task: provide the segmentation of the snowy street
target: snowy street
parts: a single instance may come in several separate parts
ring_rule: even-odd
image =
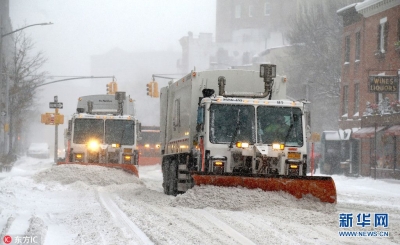
[[[5,236],[10,236],[14,245],[22,237],[27,236],[40,238],[41,244],[224,244],[400,244],[400,180],[374,180],[370,178],[352,178],[341,176],[333,176],[337,187],[338,201],[336,205],[318,202],[309,197],[298,199],[285,193],[266,192],[241,188],[223,188],[211,186],[197,186],[182,195],[176,197],[164,195],[162,187],[162,175],[160,165],[139,167],[140,179],[124,171],[96,166],[64,165],[54,166],[51,159],[37,159],[25,157],[17,161],[10,172],[0,172],[0,227],[3,245]],[[389,220],[387,227],[373,227],[375,213],[387,213]],[[339,214],[353,214],[352,227],[340,227]],[[364,227],[357,224],[357,214],[371,214],[371,224]],[[352,236],[340,237],[341,231],[367,231],[361,234],[376,234],[369,237]]]

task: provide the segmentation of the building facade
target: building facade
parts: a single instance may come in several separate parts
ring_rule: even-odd
[[[342,38],[342,65],[341,88],[341,104],[339,114],[339,126],[341,130],[349,130],[352,134],[349,140],[350,160],[351,164],[358,169],[360,175],[382,178],[400,177],[400,113],[399,90],[400,62],[400,0],[367,0],[362,2],[349,5],[336,12],[343,17],[344,28]]]
[[[265,62],[265,60],[260,60],[259,54],[266,50],[289,45],[284,36],[285,31],[288,26],[286,21],[295,13],[295,8],[297,0],[283,0],[279,1],[267,0],[216,0],[216,32],[214,38],[211,33],[201,33],[195,37],[190,31],[188,36],[182,37],[180,41],[182,48],[182,57],[177,64],[180,71],[184,73],[190,72],[195,66],[197,70],[214,69],[225,69],[234,66],[238,66],[249,65],[255,62]]]

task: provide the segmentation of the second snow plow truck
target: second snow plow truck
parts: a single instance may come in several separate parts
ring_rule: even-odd
[[[193,72],[161,89],[160,94],[160,123],[163,184],[164,192],[169,195],[183,193],[195,185],[242,186],[250,189],[259,188],[265,191],[283,191],[300,198],[306,195],[311,195],[323,202],[336,203],[336,190],[334,180],[330,177],[306,175],[307,165],[306,127],[303,102],[286,100],[286,77],[276,76],[276,66],[271,64],[260,64],[260,72],[245,70],[222,70]]]
[[[111,94],[104,94],[83,96],[78,99],[77,112],[73,114],[68,123],[68,129],[66,129],[64,137],[67,150],[65,162],[58,162],[58,164],[69,164],[96,165],[113,168],[123,169],[139,177],[138,168],[139,154],[137,148],[137,140],[139,132],[140,124],[134,115],[134,101],[123,92],[115,92]]]

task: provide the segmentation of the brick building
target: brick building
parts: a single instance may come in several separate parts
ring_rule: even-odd
[[[400,177],[400,115],[399,92],[400,60],[400,0],[366,0],[359,3],[355,3],[338,10],[338,15],[342,16],[344,25],[342,40],[342,54],[341,101],[339,121],[340,130],[351,132],[351,136],[346,144],[349,150],[349,159],[354,169],[358,169],[361,176],[370,176],[379,178]]]

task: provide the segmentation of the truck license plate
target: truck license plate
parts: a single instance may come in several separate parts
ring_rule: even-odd
[[[301,153],[299,152],[288,152],[288,158],[291,159],[300,159],[301,157]]]

